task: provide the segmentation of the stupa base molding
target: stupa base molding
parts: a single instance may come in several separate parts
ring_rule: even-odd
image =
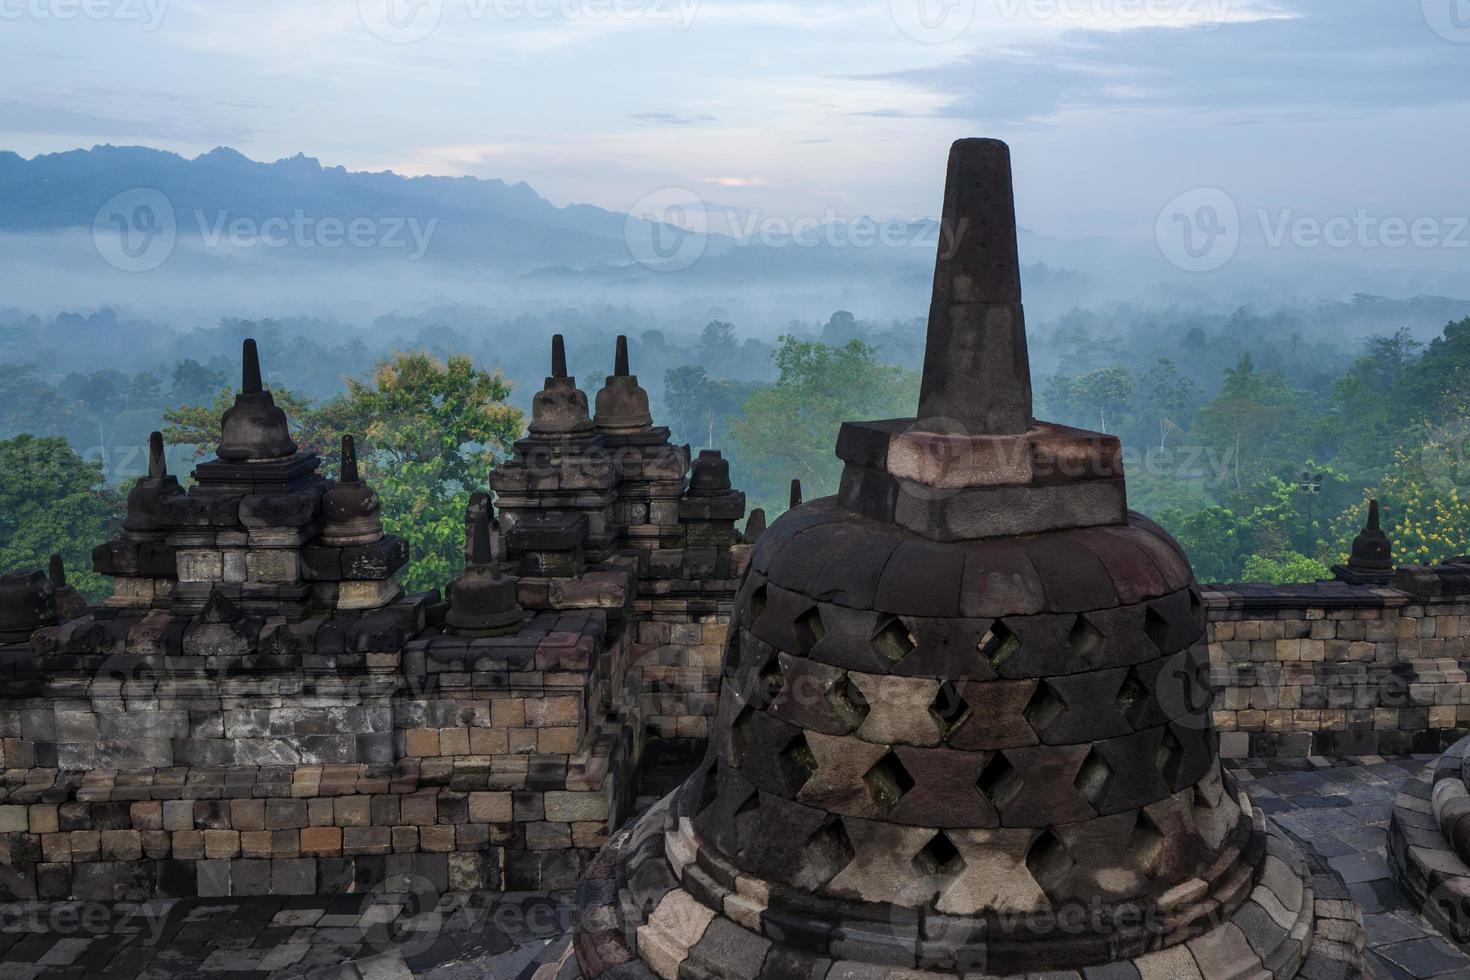
[[[699,841],[688,818],[679,818],[679,790],[614,838],[588,869],[578,892],[574,953],[553,976],[603,980],[818,980],[984,978],[1032,980],[1103,976],[1194,978],[1354,978],[1363,977],[1363,921],[1341,882],[1310,859],[1241,794],[1244,874],[1236,887],[1180,895],[1175,907],[1129,926],[1120,916],[1117,932],[1094,931],[1086,908],[1070,930],[1064,915],[1047,909],[984,920],[858,905],[806,915],[773,909],[771,884],[737,871]],[[1074,963],[1047,962],[1059,949],[1052,937],[1069,932],[1076,941],[1060,945],[1073,956],[1095,946],[1094,954]]]
[[[1435,761],[1406,783],[1396,800],[1389,827],[1388,860],[1398,886],[1422,915],[1462,947],[1470,948],[1470,797],[1465,780],[1466,757],[1470,750],[1470,736],[1454,744]]]

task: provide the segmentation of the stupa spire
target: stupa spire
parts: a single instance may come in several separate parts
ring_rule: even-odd
[[[340,483],[356,483],[360,480],[354,436],[345,433],[342,438],[341,449],[341,458]]]
[[[241,392],[245,394],[253,394],[260,393],[263,389],[263,382],[257,344],[253,338],[248,338],[243,341],[242,360],[242,377]]]
[[[616,339],[615,361],[614,376],[621,377],[626,377],[630,375],[630,366],[628,340],[625,335],[619,335]]]
[[[1005,142],[991,139],[967,139],[954,143],[949,159],[919,407],[920,419],[950,419],[972,434],[1021,434],[1031,427],[1033,401],[1022,303],[1010,153]]]
[[[568,378],[568,372],[564,337],[560,334],[555,334],[552,339],[552,355],[551,378]]]
[[[155,431],[149,435],[149,446],[148,479],[153,480],[161,480],[167,476],[167,465],[164,440],[161,432]]]

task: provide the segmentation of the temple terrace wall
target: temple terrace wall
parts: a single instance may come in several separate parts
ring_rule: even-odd
[[[1230,585],[1205,587],[1212,680],[1217,691],[1215,715],[1225,757],[1380,755],[1439,752],[1470,732],[1470,564],[1453,563],[1437,568],[1401,568],[1391,586],[1380,587],[1333,582],[1299,586]]]

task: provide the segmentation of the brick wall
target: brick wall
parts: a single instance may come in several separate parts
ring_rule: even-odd
[[[1218,693],[1214,714],[1225,756],[1385,755],[1440,751],[1470,731],[1470,596],[1452,575],[1433,575],[1433,570],[1405,569],[1398,582],[1410,588],[1356,586],[1339,583],[1284,587],[1246,586],[1209,587],[1204,594],[1208,614],[1212,678]]]

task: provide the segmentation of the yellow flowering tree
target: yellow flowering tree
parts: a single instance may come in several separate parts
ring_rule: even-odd
[[[1458,450],[1443,433],[1433,434],[1418,452],[1399,450],[1375,492],[1370,492],[1361,504],[1345,512],[1332,524],[1343,560],[1348,556],[1352,541],[1366,523],[1367,500],[1375,495],[1380,502],[1382,528],[1393,543],[1395,560],[1398,565],[1432,565],[1470,552],[1470,494],[1462,493],[1458,466],[1447,465],[1447,460],[1458,457]]]

